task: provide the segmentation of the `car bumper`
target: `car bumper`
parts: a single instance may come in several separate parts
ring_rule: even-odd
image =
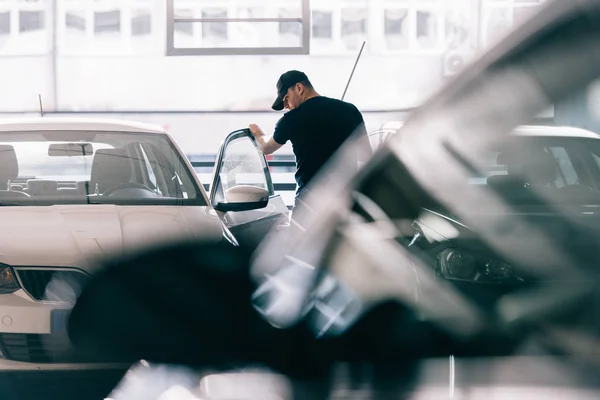
[[[69,371],[108,371],[112,370],[117,371],[126,371],[130,366],[129,364],[107,363],[38,363],[24,362],[2,359],[0,359],[0,373],[9,371],[13,372],[22,371],[20,372]]]
[[[82,370],[114,368],[124,368],[119,364],[102,362],[107,360],[92,359],[74,352],[71,345],[66,332],[66,324],[69,308],[67,303],[35,301],[25,291],[20,290],[14,293],[0,295],[0,371],[7,370],[32,371],[59,370]]]

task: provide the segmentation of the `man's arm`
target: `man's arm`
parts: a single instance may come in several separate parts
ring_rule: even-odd
[[[267,138],[264,132],[255,124],[249,125],[249,129],[254,136],[258,144],[260,150],[266,155],[272,154],[283,146],[283,145],[274,140],[274,138],[272,137]]]

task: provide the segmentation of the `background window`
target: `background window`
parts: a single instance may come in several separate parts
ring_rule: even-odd
[[[228,38],[228,26],[226,22],[202,22],[202,34],[203,38],[207,39],[211,39],[219,41],[226,41]],[[227,10],[223,9],[206,9],[202,11],[202,18],[213,18],[211,19],[220,18],[227,18]]]
[[[99,12],[94,12],[94,31],[96,34],[111,33],[119,33],[121,29],[121,14],[120,10],[111,10],[113,11]]]
[[[366,24],[367,10],[363,8],[344,8],[342,11],[342,21],[341,34],[346,48],[354,50],[359,48],[366,35]]]
[[[438,17],[436,12],[432,10],[418,10],[416,13],[416,36],[419,47],[424,48],[435,48],[439,43],[438,39],[439,33]]]
[[[33,31],[40,30],[44,29],[44,11],[19,11],[19,32],[28,32]]]
[[[471,48],[471,26],[472,22],[468,16],[460,12],[450,12],[446,15],[445,26],[445,37],[447,50],[454,49],[467,48]]]
[[[81,10],[72,10],[66,12],[65,18],[65,22],[67,29],[76,31],[85,32],[86,28],[86,24],[85,11]]]
[[[312,11],[312,38],[332,39],[332,12],[328,11]]]
[[[387,48],[392,50],[405,49],[409,47],[409,33],[410,31],[408,13],[408,9],[386,9],[384,12],[384,34]]]
[[[290,35],[299,37],[301,33],[301,23],[297,22],[279,22],[279,35]],[[301,13],[299,9],[281,9],[279,12],[279,18],[293,18],[301,16]]]
[[[5,11],[7,12],[1,12],[0,15],[0,35],[6,35],[10,34],[11,23],[10,16],[10,11]]]
[[[181,33],[186,35],[193,36],[194,27],[192,23],[184,22],[178,22],[180,23],[175,23],[174,28],[175,32]],[[176,19],[193,18],[194,16],[193,10],[187,9],[174,9],[174,15]]]
[[[151,15],[149,11],[143,10],[134,10],[132,14],[131,25],[131,32],[133,36],[137,36],[148,35],[151,33]]]

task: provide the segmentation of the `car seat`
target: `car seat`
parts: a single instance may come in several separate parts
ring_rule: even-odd
[[[114,189],[122,185],[131,181],[132,175],[131,163],[125,149],[100,149],[96,151],[92,164],[89,188],[90,194],[96,193],[101,194],[109,190]]]
[[[58,184],[55,180],[35,179],[29,179],[27,182],[27,194],[34,196],[50,196],[58,194]]]
[[[29,197],[26,193],[19,191],[11,191],[10,186],[10,182],[18,177],[19,169],[15,150],[13,146],[9,145],[0,145],[0,198],[11,197]]]

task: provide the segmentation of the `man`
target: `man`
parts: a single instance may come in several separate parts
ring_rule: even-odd
[[[272,137],[267,138],[262,130],[256,125],[250,125],[249,129],[255,137],[261,150],[265,154],[270,154],[276,151],[289,141],[291,141],[296,159],[297,169],[295,177],[297,184],[296,197],[300,196],[305,188],[321,168],[343,143],[347,139],[355,133],[360,136],[360,149],[357,153],[357,167],[359,162],[365,162],[372,152],[368,139],[362,115],[355,106],[349,103],[319,95],[303,72],[293,70],[282,74],[277,83],[277,97],[272,108],[278,111],[285,109],[289,110],[278,122]]]

